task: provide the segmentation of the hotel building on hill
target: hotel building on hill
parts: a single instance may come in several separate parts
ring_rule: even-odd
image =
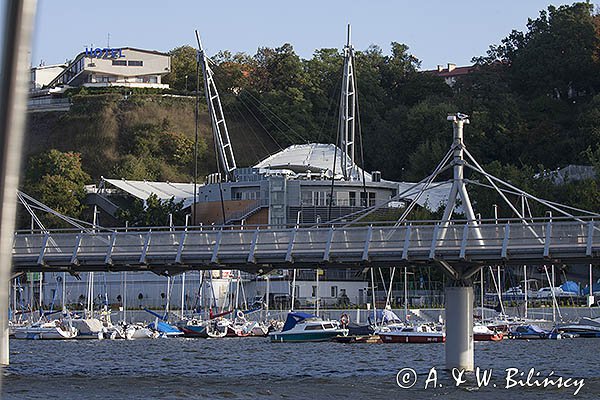
[[[160,52],[127,47],[123,48],[104,48],[88,49],[76,56],[74,60],[55,78],[49,83],[49,87],[67,86],[72,87],[105,87],[114,86],[146,88],[168,89],[169,85],[161,83],[162,77],[171,71],[170,55]]]

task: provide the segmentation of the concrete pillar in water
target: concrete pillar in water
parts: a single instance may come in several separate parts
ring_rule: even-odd
[[[445,308],[446,320],[446,342],[445,346],[446,356],[446,369],[458,368],[473,372],[474,369],[473,319],[473,300],[474,302],[473,288],[469,286],[458,286],[456,287],[446,287],[445,292],[446,304]]]
[[[2,325],[3,332],[0,336],[0,366],[9,366],[9,328],[8,323]]]

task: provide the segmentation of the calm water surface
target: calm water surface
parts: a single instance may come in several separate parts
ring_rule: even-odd
[[[342,344],[332,343],[272,344],[265,338],[232,338],[228,339],[166,339],[131,341],[11,341],[11,364],[3,374],[2,399],[158,399],[410,399],[420,398],[459,399],[494,399],[498,398],[523,399],[541,398],[550,399],[600,399],[600,339],[568,339],[556,341],[505,341],[498,343],[475,343],[475,364],[481,368],[493,368],[492,379],[487,387],[478,388],[474,375],[465,376],[467,382],[456,388],[452,375],[443,371],[445,344]],[[585,384],[577,396],[573,396],[574,388],[565,389],[516,387],[505,389],[506,368],[518,368],[526,374],[533,367],[544,379],[552,370],[557,377],[585,379]],[[396,382],[397,371],[409,367],[417,372],[417,383],[410,389],[401,389]],[[436,367],[438,375],[437,388],[423,389],[432,367]]]

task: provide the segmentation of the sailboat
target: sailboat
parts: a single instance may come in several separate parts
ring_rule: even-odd
[[[168,337],[175,337],[182,336],[183,332],[175,326],[168,323],[168,318],[170,310],[170,301],[172,289],[172,281],[170,275],[167,278],[167,288],[166,303],[164,315],[161,315],[155,312],[148,309],[143,310],[155,317],[154,321],[147,325],[147,328],[158,332],[161,336]]]
[[[147,328],[156,331],[163,336],[168,337],[178,337],[183,335],[184,333],[179,329],[175,326],[168,323],[167,320],[167,314],[162,316],[155,312],[148,309],[143,310],[156,317],[154,321],[147,325]]]
[[[391,311],[389,301],[382,313],[382,325],[374,331],[381,339],[382,343],[436,343],[445,341],[445,333],[441,325],[433,323],[408,323],[408,272],[406,266],[404,269],[404,305],[406,322],[401,321],[397,315]]]
[[[77,329],[61,320],[54,320],[47,322],[39,322],[29,326],[15,328],[14,333],[14,337],[17,339],[44,340],[61,339],[74,339],[78,333]]]
[[[43,313],[39,321],[33,324],[26,326],[22,326],[14,328],[14,337],[17,339],[40,340],[73,339],[77,336],[78,330],[72,326],[70,318],[64,319],[47,320],[47,317],[51,314],[58,312],[58,311],[51,313]]]

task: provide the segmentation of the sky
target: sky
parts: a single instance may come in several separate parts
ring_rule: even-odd
[[[198,30],[207,53],[211,55],[221,50],[254,54],[259,47],[277,47],[289,42],[302,58],[310,58],[317,48],[342,48],[345,43],[347,23],[352,24],[352,41],[355,49],[362,50],[373,44],[382,48],[389,55],[391,41],[408,44],[409,52],[422,61],[421,69],[433,69],[439,64],[469,65],[473,57],[483,55],[491,44],[497,44],[514,29],[525,30],[527,19],[539,17],[539,11],[551,4],[558,5],[572,3],[537,0],[454,0],[450,1],[432,0],[415,1],[399,0],[342,1],[338,0],[299,0],[209,1],[104,0],[97,2],[77,0],[39,0],[31,61],[33,65],[61,63],[74,57],[88,46],[101,47],[135,47],[166,52],[184,44],[195,46],[194,29]]]

